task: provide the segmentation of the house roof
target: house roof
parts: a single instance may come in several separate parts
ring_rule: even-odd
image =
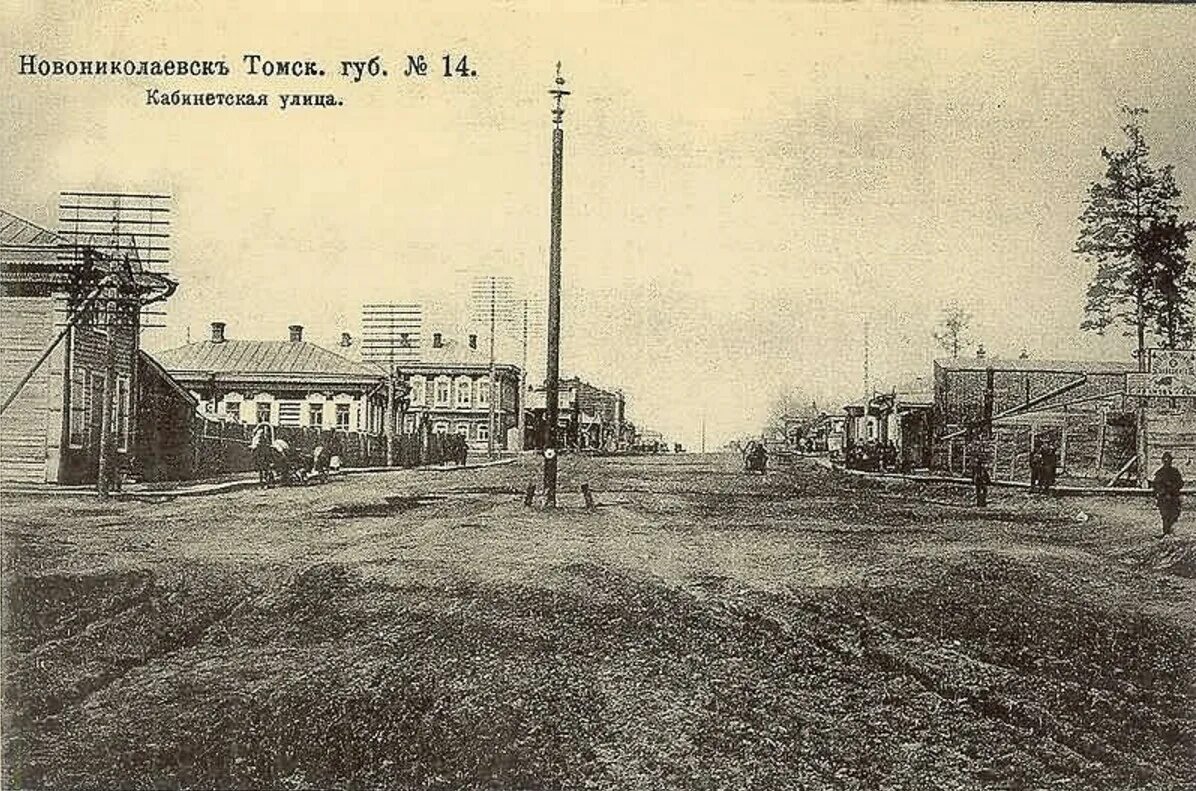
[[[895,395],[898,406],[925,406],[929,407],[934,405],[934,392],[899,392]]]
[[[442,375],[470,375],[474,376],[489,373],[489,363],[472,361],[466,362],[424,362],[410,362],[397,364],[401,373],[409,375],[437,376]],[[505,373],[518,375],[519,371],[517,366],[510,364],[496,362],[495,367],[496,373],[501,374]]]
[[[983,371],[989,368],[999,371],[1027,371],[1069,373],[1122,373],[1138,371],[1137,363],[1115,361],[1022,359],[990,358],[950,358],[934,360],[935,366],[947,370],[974,371]]]
[[[194,373],[252,376],[261,375],[317,376],[325,378],[365,379],[376,380],[384,375],[379,370],[348,359],[322,347],[305,341],[263,341],[234,339],[217,342],[209,340],[193,343],[158,353],[157,357],[163,367],[176,376],[185,372]]]
[[[0,208],[0,261],[7,263],[37,264],[48,263],[57,264],[59,259],[59,251],[65,240],[56,234]]]
[[[55,233],[14,215],[0,208],[0,245],[7,246],[55,247],[60,244],[65,243],[63,239]]]
[[[145,365],[156,373],[164,383],[168,386],[181,398],[194,407],[198,406],[199,401],[171,375],[156,359],[143,350],[138,349],[138,357]]]
[[[146,274],[150,279],[163,280],[161,275],[150,273],[142,266],[135,237],[129,235],[93,234],[77,237],[73,241],[0,208],[0,261],[25,269],[24,277],[17,272],[8,273],[12,279],[23,280],[51,279],[78,266],[84,260],[79,251],[88,251],[95,254],[94,261],[99,270],[109,272],[127,272],[135,275]],[[112,248],[117,248],[121,255],[112,255]]]

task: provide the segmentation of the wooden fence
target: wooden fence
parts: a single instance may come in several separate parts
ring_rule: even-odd
[[[250,443],[255,425],[216,419],[192,413],[188,425],[169,439],[173,447],[146,448],[144,458],[153,462],[139,465],[137,478],[148,481],[200,479],[252,471],[254,464]],[[282,439],[299,452],[308,453],[319,443],[341,457],[342,466],[350,468],[387,466],[386,436],[367,433],[325,430],[309,427],[275,427],[274,437]],[[454,462],[460,458],[464,439],[455,434],[401,434],[396,436],[395,467],[407,467]]]

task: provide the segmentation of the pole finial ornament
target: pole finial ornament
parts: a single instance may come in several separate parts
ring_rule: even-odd
[[[559,128],[562,122],[564,110],[563,103],[563,97],[572,93],[564,88],[566,81],[561,72],[562,64],[558,60],[556,67],[555,87],[549,91],[550,95],[554,96],[556,104],[552,111],[554,125]]]

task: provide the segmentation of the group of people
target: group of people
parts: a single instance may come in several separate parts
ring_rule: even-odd
[[[1055,484],[1056,472],[1058,464],[1058,454],[1054,447],[1048,442],[1038,438],[1030,455],[1030,491],[1049,492]]]
[[[284,438],[277,437],[271,424],[260,424],[255,429],[249,442],[260,483],[265,487],[272,488],[278,480],[285,484],[306,483],[309,477],[315,477],[322,481],[326,480],[329,473],[339,469],[343,452],[343,441],[338,431],[322,432],[317,428],[305,433],[293,448]]]
[[[848,467],[854,469],[885,472],[891,472],[904,471],[904,464],[899,450],[892,440],[880,442],[874,440],[866,443],[853,445],[846,450],[845,462]]]
[[[1156,503],[1161,519],[1163,536],[1170,535],[1181,514],[1181,496],[1184,483],[1181,473],[1173,464],[1174,458],[1172,453],[1164,452],[1161,457],[1161,465],[1156,471],[1150,483],[1156,498]],[[1054,485],[1057,465],[1057,458],[1053,447],[1046,443],[1038,442],[1031,456],[1031,491],[1049,492]],[[978,457],[973,463],[972,474],[976,505],[981,508],[986,505],[988,488],[991,482],[988,465]]]

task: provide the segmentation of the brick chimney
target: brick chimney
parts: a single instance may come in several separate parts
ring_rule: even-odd
[[[226,322],[215,321],[211,323],[211,343],[223,343],[225,340],[225,334]]]
[[[976,357],[978,359],[984,359],[986,356],[986,351],[982,343],[977,346]]]
[[[340,347],[347,348],[352,346],[352,338],[350,332],[342,332],[341,334]]]
[[[303,332],[303,325],[289,325],[289,330],[290,342],[295,343],[301,342],[303,340],[302,336]]]
[[[469,349],[477,349],[477,344],[478,336],[475,334],[469,334],[468,339]]]
[[[443,340],[442,333],[437,332],[433,334],[433,348],[443,348]]]

